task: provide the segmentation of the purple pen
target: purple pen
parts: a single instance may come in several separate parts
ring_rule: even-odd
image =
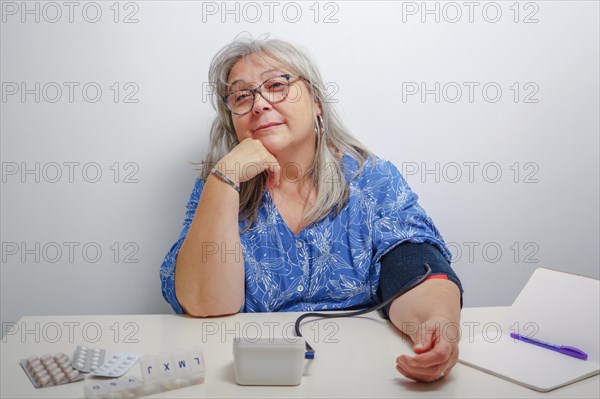
[[[587,360],[588,356],[586,353],[579,349],[571,346],[564,346],[550,343],[531,338],[528,338],[514,333],[510,333],[511,337],[518,340],[545,348],[551,350],[558,352],[562,354],[574,357],[583,360]]]

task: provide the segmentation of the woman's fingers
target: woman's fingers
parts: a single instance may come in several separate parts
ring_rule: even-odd
[[[430,382],[435,381],[443,377],[444,371],[442,367],[425,369],[426,370],[418,369],[413,369],[403,364],[397,364],[396,367],[397,371],[399,372],[407,378],[414,380],[418,382]]]
[[[426,382],[434,381],[447,375],[458,360],[458,344],[443,340],[439,340],[431,350],[426,352],[417,354],[413,356],[402,355],[397,358],[397,363],[396,367],[399,372],[406,377],[417,381]]]
[[[222,168],[222,173],[229,174],[225,172],[234,173],[236,178],[239,182],[249,181],[261,173],[267,171],[270,181],[269,185],[279,185],[280,181],[280,166],[277,160],[264,146],[259,140],[249,138],[244,140],[219,161],[220,168]]]
[[[267,172],[269,176],[269,178],[267,181],[267,187],[279,187],[281,176],[281,167],[277,164],[268,167]]]

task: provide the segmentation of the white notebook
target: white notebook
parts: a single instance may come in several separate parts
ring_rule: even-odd
[[[600,327],[600,281],[585,277],[543,268],[538,268],[533,274],[513,304],[504,323],[501,337],[479,335],[470,340],[465,338],[459,344],[459,362],[538,391],[545,392],[564,386],[599,373],[600,369]],[[551,343],[577,347],[588,354],[588,360],[582,360],[531,344],[516,340],[510,337],[511,332]]]

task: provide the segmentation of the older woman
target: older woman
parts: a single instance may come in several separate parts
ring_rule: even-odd
[[[325,97],[321,75],[307,55],[287,42],[278,40],[241,38],[224,47],[213,59],[208,75],[218,95],[215,103],[218,114],[212,125],[210,148],[200,176],[196,181],[188,205],[182,233],[167,255],[161,268],[162,293],[176,312],[201,317],[233,314],[242,311],[251,312],[329,310],[366,307],[393,297],[395,292],[421,275],[424,263],[429,263],[433,272],[429,279],[395,300],[384,309],[384,315],[413,340],[415,356],[398,356],[396,368],[402,375],[418,381],[432,381],[447,375],[458,359],[457,330],[462,302],[462,287],[449,265],[450,255],[441,236],[394,165],[374,155],[348,132]]]

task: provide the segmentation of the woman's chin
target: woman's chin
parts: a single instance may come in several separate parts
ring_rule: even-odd
[[[270,153],[274,154],[282,150],[282,144],[278,138],[273,135],[265,135],[265,136],[257,138]]]

